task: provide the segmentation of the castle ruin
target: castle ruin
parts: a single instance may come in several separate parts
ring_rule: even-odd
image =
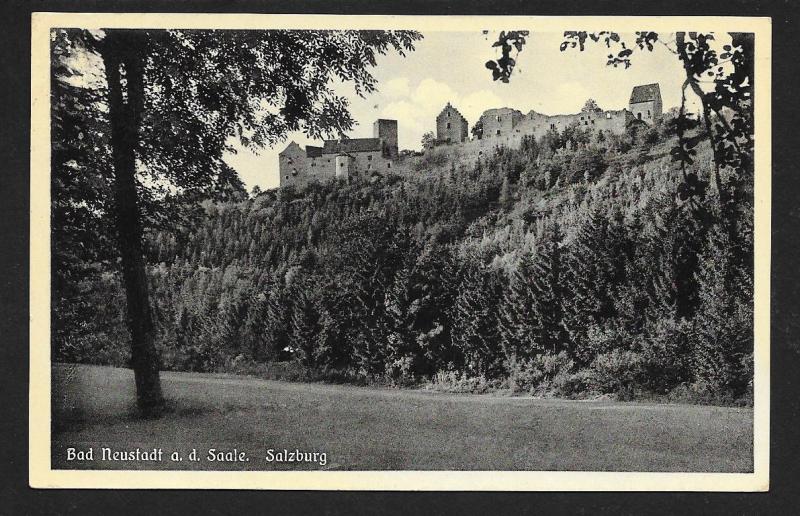
[[[578,114],[543,115],[532,110],[526,114],[511,108],[494,108],[484,111],[479,120],[482,131],[470,139],[468,120],[448,102],[436,119],[436,137],[432,146],[456,146],[464,159],[476,159],[499,147],[518,148],[525,137],[540,138],[552,130],[560,132],[573,125],[591,131],[622,134],[630,122],[652,124],[661,116],[663,107],[659,84],[655,83],[633,87],[627,109],[605,110],[587,104]],[[324,141],[322,146],[308,146],[304,149],[292,141],[279,155],[280,186],[305,184],[335,178],[346,179],[352,177],[381,175],[392,170],[393,163],[397,172],[398,146],[398,124],[396,120],[379,119],[373,124],[373,138],[344,138]]]
[[[448,102],[445,107],[436,119],[436,139],[435,144],[456,143],[465,142],[468,138],[468,122],[459,111]]]
[[[391,169],[392,163],[398,156],[398,124],[396,120],[379,119],[373,124],[373,138],[341,138],[337,140],[325,140],[322,146],[307,146],[304,151],[297,143],[292,141],[279,155],[280,186],[305,184],[312,181],[319,181],[332,178],[346,179],[361,174],[370,174]]]

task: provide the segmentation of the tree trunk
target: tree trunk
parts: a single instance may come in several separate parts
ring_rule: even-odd
[[[142,51],[146,43],[146,34],[142,31],[108,30],[101,51],[108,84],[109,114],[112,132],[111,139],[114,174],[114,213],[120,251],[127,302],[127,322],[131,337],[131,363],[135,376],[137,403],[140,410],[147,418],[159,415],[164,405],[160,383],[159,370],[160,361],[154,343],[154,328],[151,311],[142,242],[143,232],[135,179],[139,129],[143,110],[143,64]]]

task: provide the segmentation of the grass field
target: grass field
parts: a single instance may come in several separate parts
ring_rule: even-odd
[[[752,409],[708,406],[545,400],[497,395],[458,395],[433,392],[270,381],[241,377],[188,373],[162,373],[163,390],[173,409],[159,420],[139,420],[132,415],[133,377],[131,370],[91,366],[59,365],[53,366],[53,467],[72,469],[97,468],[120,469],[202,469],[479,470],[674,471],[752,472]],[[137,447],[144,449],[163,448],[164,461],[123,463],[97,460],[101,446],[128,451]],[[269,449],[326,452],[326,464],[266,462],[265,453]],[[208,449],[246,451],[250,462],[210,462],[205,459]],[[66,461],[66,451],[70,446],[78,450],[95,449],[95,461]],[[199,452],[200,462],[171,462],[165,457],[174,450],[186,455],[193,448]]]

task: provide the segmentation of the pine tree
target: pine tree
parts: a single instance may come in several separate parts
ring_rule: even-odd
[[[530,355],[530,343],[534,341],[533,287],[532,283],[533,267],[533,256],[527,252],[522,254],[516,269],[511,277],[508,288],[505,290],[500,307],[498,327],[503,350],[507,359],[514,357],[522,358]]]
[[[571,355],[584,365],[589,364],[596,354],[603,351],[592,347],[589,336],[590,330],[602,328],[617,315],[617,304],[615,298],[615,289],[625,281],[626,249],[627,243],[621,211],[613,211],[609,220],[600,205],[589,210],[576,235],[564,254],[562,281],[564,288],[564,315],[563,324],[569,338]]]
[[[454,347],[462,354],[465,368],[474,375],[481,374],[489,376],[498,376],[502,371],[504,355],[499,341],[498,312],[502,289],[499,273],[488,268],[480,261],[471,261],[465,264],[465,268],[453,309],[453,330],[452,339]]]
[[[547,221],[537,241],[535,253],[531,256],[523,255],[502,303],[501,312],[501,339],[507,358],[515,357],[519,359],[527,358],[543,353],[551,353],[556,354],[566,348],[567,337],[563,327],[563,306],[564,300],[561,283],[562,266],[561,233],[558,223]]]
[[[546,227],[541,239],[541,244],[538,248],[536,258],[533,262],[532,295],[532,303],[534,327],[538,338],[533,342],[540,342],[539,346],[549,352],[557,354],[565,347],[566,341],[562,324],[564,302],[561,281],[562,268],[561,249],[562,234],[557,223],[552,223]]]
[[[717,224],[710,232],[696,277],[698,285],[700,305],[694,320],[695,346],[692,355],[692,371],[695,381],[701,382],[715,394],[741,395],[751,379],[746,365],[753,352],[752,274],[736,265],[735,251],[726,229]]]
[[[303,278],[296,278],[291,286],[291,315],[288,334],[288,344],[294,357],[307,367],[315,366],[315,342],[320,331],[319,324],[319,314],[317,310],[307,281]]]

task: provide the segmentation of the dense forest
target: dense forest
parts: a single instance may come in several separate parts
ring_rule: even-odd
[[[155,210],[146,237],[148,271],[162,367],[167,370],[241,372],[266,375],[280,366],[298,379],[417,386],[476,393],[499,388],[545,396],[575,397],[611,394],[621,398],[661,397],[723,403],[748,403],[752,396],[753,360],[752,176],[741,181],[745,186],[734,211],[722,211],[714,188],[688,202],[679,190],[686,186],[669,152],[675,141],[674,111],[653,127],[634,122],[623,135],[584,132],[575,126],[468,163],[431,150],[401,174],[247,193],[232,171],[211,198],[162,200],[181,204],[179,221],[159,225]],[[54,174],[53,250],[53,360],[126,366],[130,352],[119,266],[111,251],[84,250],[86,240],[108,249],[114,245],[104,225],[77,220],[80,208],[58,205],[58,191],[70,189],[69,173]],[[690,167],[692,176],[707,181],[713,169],[711,145],[704,141]]]

